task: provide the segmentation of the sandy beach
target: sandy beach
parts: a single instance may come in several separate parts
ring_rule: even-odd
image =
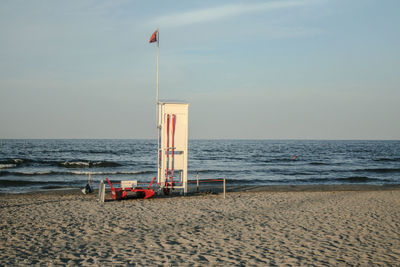
[[[97,194],[85,195],[77,191],[54,191],[43,193],[17,194],[0,194],[0,237],[0,266],[50,265],[115,266],[258,266],[305,266],[354,266],[398,266],[400,259],[400,190],[398,186],[389,187],[335,186],[318,186],[314,187],[285,187],[243,188],[227,194],[226,199],[222,199],[222,194],[202,194],[183,197],[179,196],[144,200],[131,199],[122,201],[97,202]]]

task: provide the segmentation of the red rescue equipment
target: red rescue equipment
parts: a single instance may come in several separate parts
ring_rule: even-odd
[[[128,192],[136,192],[137,194],[138,195],[142,195],[144,199],[147,199],[152,197],[155,195],[155,191],[151,189],[151,187],[156,177],[155,176],[150,184],[148,189],[137,188],[133,187],[127,188],[118,187],[114,187],[108,178],[106,176],[106,179],[109,184],[111,188],[112,199],[117,200],[124,199],[128,198]]]

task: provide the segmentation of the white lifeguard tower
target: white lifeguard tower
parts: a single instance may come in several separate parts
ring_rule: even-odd
[[[165,195],[167,194],[172,190],[178,189],[185,194],[187,193],[187,172],[188,150],[188,108],[189,104],[184,102],[174,102],[160,101],[157,108],[158,116],[158,129],[159,133],[158,148],[158,166],[157,181]]]

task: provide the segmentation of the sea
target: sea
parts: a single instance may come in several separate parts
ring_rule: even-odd
[[[233,185],[255,186],[260,185],[322,185],[353,184],[382,185],[400,184],[400,141],[370,141],[302,140],[189,140],[188,165],[188,180],[195,180],[197,175],[202,179],[217,179],[226,178],[228,186]],[[18,193],[75,188],[83,188],[88,182],[89,173],[93,185],[96,189],[100,181],[107,177],[112,180],[137,180],[144,183],[150,182],[157,173],[157,140],[108,140],[90,139],[22,140],[2,139],[0,143],[0,193]]]

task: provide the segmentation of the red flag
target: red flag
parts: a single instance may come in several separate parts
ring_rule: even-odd
[[[152,35],[149,41],[149,43],[157,42],[157,38],[158,30],[156,30]]]

